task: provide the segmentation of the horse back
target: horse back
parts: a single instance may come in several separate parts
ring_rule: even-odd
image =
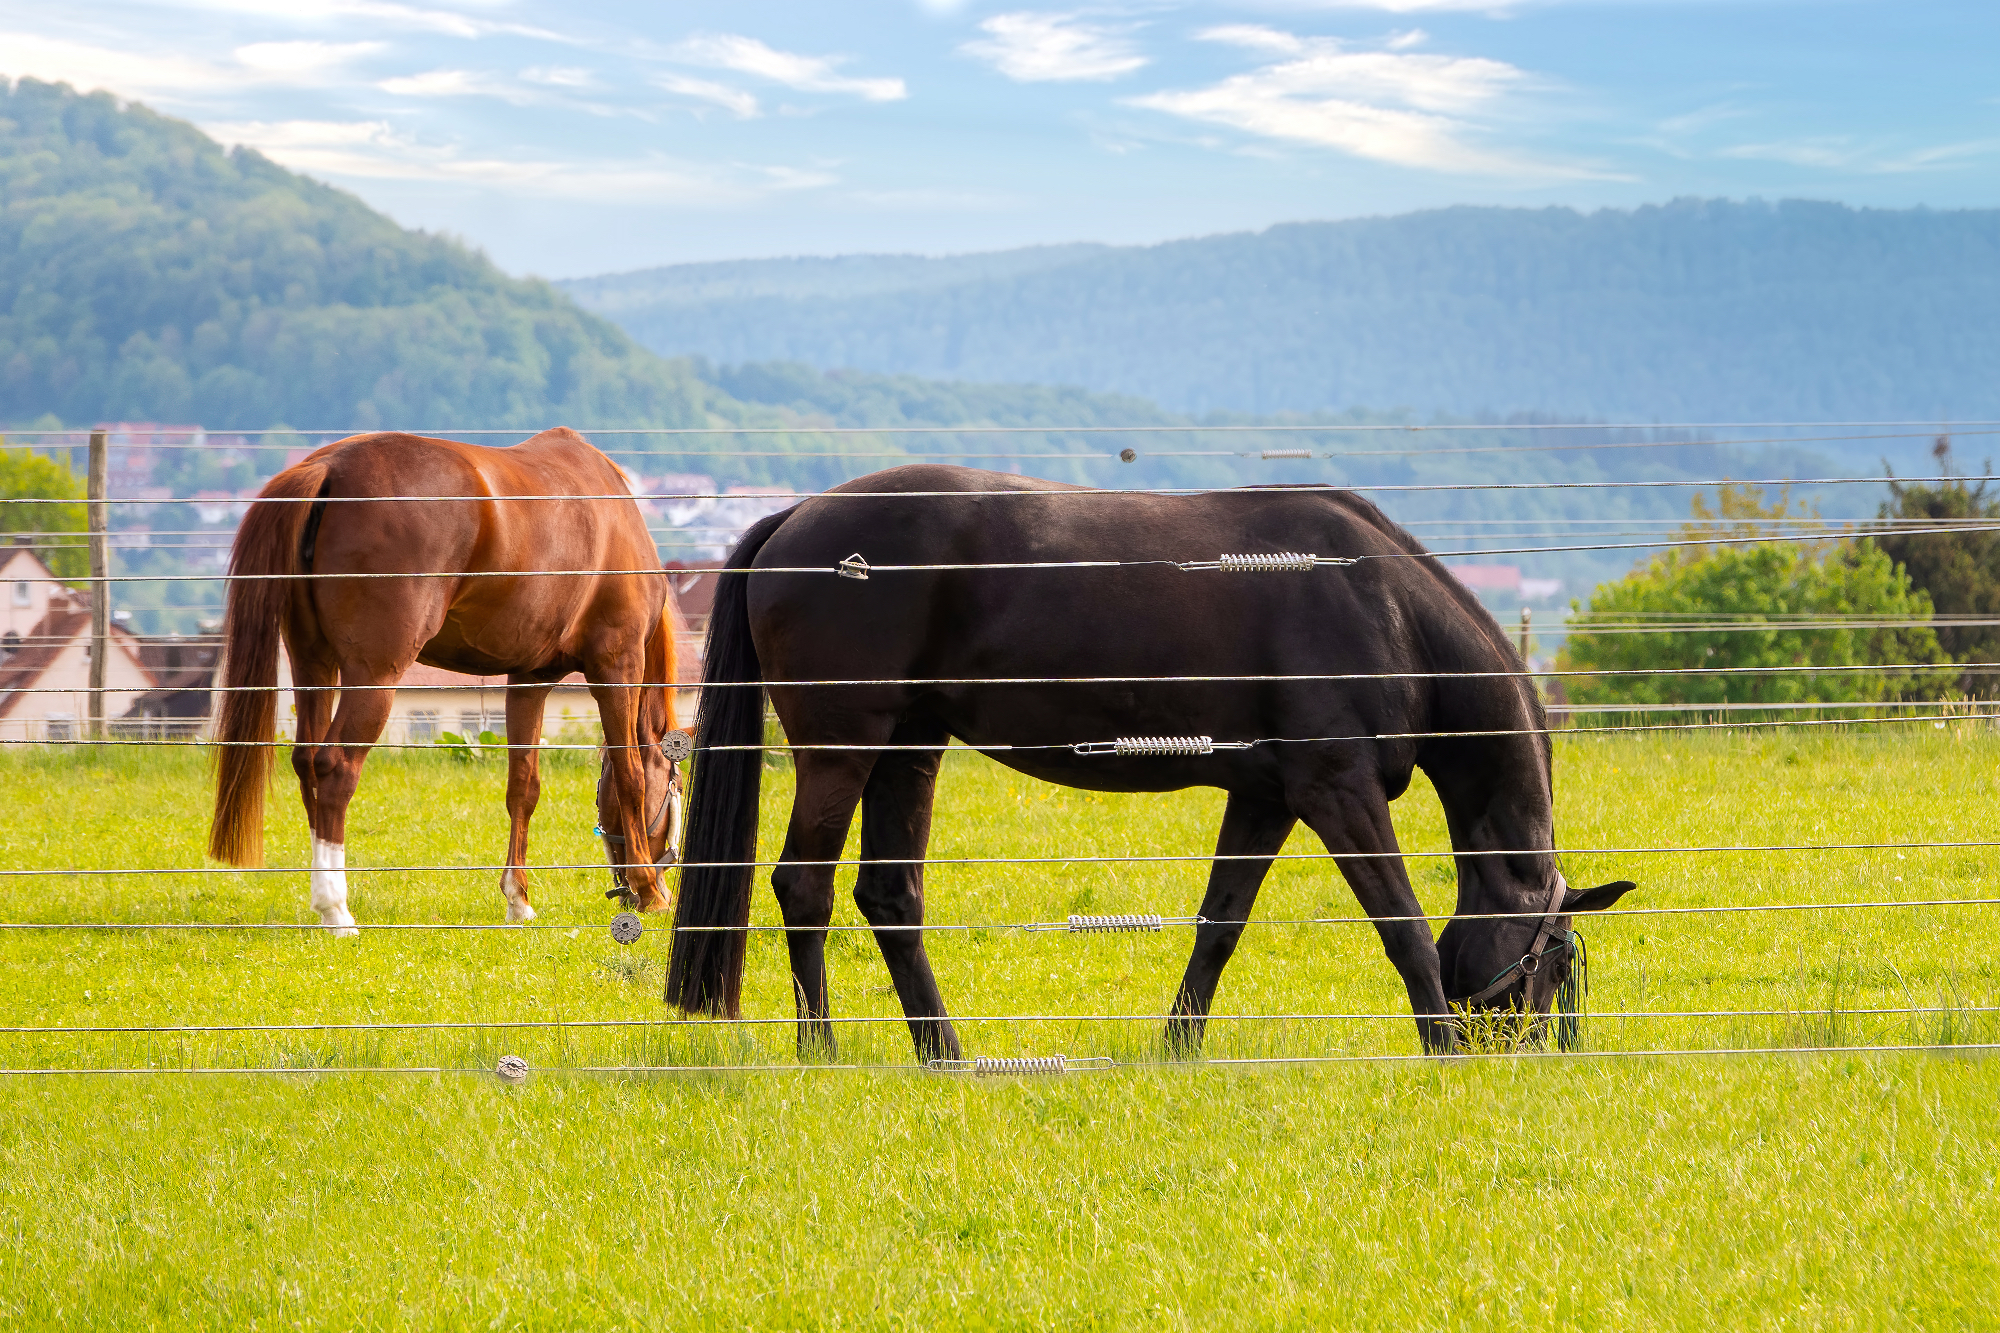
[[[321,619],[356,625],[378,620],[388,642],[418,637],[422,660],[452,669],[482,672],[572,668],[612,650],[607,641],[644,643],[664,613],[666,589],[657,554],[621,470],[577,433],[558,427],[507,449],[387,432],[352,437],[316,452],[310,460],[326,468],[320,496],[329,502],[315,534],[315,574],[412,574],[417,578],[321,582],[313,592]]]

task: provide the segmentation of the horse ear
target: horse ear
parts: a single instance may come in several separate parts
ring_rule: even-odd
[[[1571,889],[1566,892],[1560,910],[1565,915],[1581,912],[1598,911],[1612,906],[1625,894],[1634,890],[1637,886],[1634,882],[1621,880],[1580,891]]]

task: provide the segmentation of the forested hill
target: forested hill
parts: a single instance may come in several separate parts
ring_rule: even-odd
[[[706,388],[685,363],[662,360],[543,282],[511,279],[479,254],[452,240],[403,229],[349,195],[279,168],[253,151],[224,149],[192,126],[100,94],[82,96],[61,85],[0,79],[0,421],[24,422],[47,413],[69,422],[115,419],[198,421],[217,427],[511,426],[703,423]]]
[[[1832,204],[1685,201],[1626,212],[1458,208],[1382,219],[1296,224],[1146,247],[1066,247],[947,258],[873,257],[681,266],[561,284],[655,350],[731,363],[775,360],[954,379],[1069,384],[1147,398],[1172,411],[1265,413],[1373,407],[1435,412],[1536,411],[1648,420],[1997,417],[2000,405],[2000,211],[1856,210]]]

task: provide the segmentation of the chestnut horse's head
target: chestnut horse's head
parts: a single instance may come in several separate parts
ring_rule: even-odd
[[[670,732],[665,739],[643,743],[640,749],[642,770],[645,778],[646,861],[662,868],[679,862],[684,811],[683,787],[679,763],[669,755],[685,741],[685,733]],[[612,750],[603,751],[597,792],[598,823],[613,869],[615,888],[606,896],[622,898],[628,906],[634,902],[623,867],[641,859],[625,847],[625,838],[609,831],[620,827],[616,782],[612,766]]]

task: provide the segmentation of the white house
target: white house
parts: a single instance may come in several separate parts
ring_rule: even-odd
[[[0,741],[61,741],[79,737],[90,716],[91,595],[64,586],[31,547],[0,548],[0,647]],[[104,715],[107,721],[121,717],[160,683],[142,662],[139,640],[120,625],[112,624],[105,676]]]

